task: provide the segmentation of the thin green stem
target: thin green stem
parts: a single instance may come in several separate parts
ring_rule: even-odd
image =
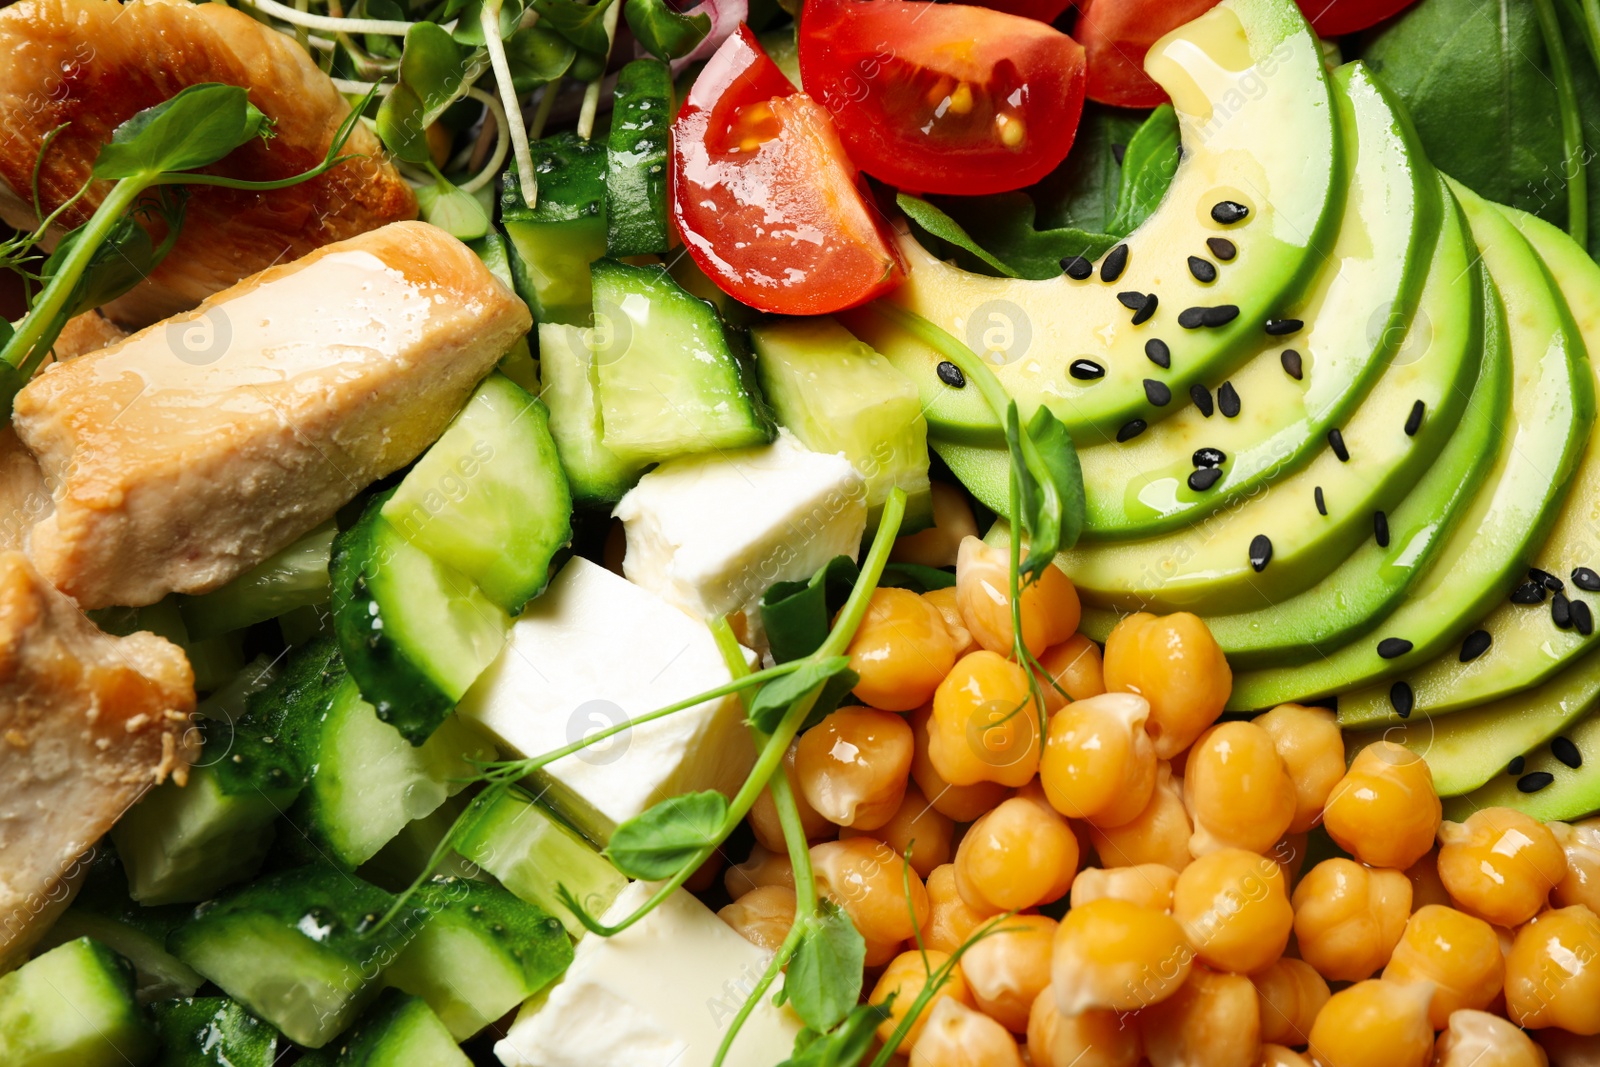
[[[615,0],[602,15],[602,23],[607,36],[607,52],[598,77],[587,85],[581,107],[577,127],[578,134],[585,141],[589,140],[592,136],[599,99],[601,86],[605,77],[605,69],[609,64],[611,51],[614,46],[618,21],[622,6],[622,0]]]
[[[1557,94],[1562,134],[1565,176],[1568,190],[1568,232],[1586,248],[1588,243],[1586,164],[1584,158],[1585,147],[1571,64],[1561,26],[1552,0],[1534,0],[1534,6],[1544,39]]]
[[[990,366],[969,347],[925,318],[888,300],[879,300],[869,305],[870,309],[911,334],[957,366],[969,382],[974,383],[1002,426],[1011,399]]]
[[[1584,39],[1595,67],[1600,71],[1600,0],[1582,0],[1582,6],[1577,15],[1577,20],[1584,30]],[[1572,0],[1575,7],[1578,0]]]
[[[505,111],[505,118],[510,132],[513,152],[517,166],[520,191],[529,208],[535,207],[537,202],[537,173],[534,165],[529,141],[499,25],[502,0],[486,0],[480,15],[480,21],[490,62]]]

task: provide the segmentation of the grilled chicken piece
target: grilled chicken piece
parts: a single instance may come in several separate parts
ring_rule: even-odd
[[[397,223],[264,272],[210,299],[193,312],[146,329],[116,346],[47,368],[18,394],[13,413],[17,434],[39,460],[56,510],[32,530],[30,551],[41,572],[85,607],[150,605],[170,592],[199,593],[216,588],[324,522],[366,485],[408,463],[440,434],[479,380],[532,324],[528,310],[462,242],[425,223]]]
[[[71,893],[64,883],[75,863],[147,789],[170,775],[182,781],[192,756],[183,740],[195,702],[192,670],[181,649],[147,632],[120,638],[105,635],[35,571],[20,551],[0,554],[0,858],[0,970],[23,951],[41,931],[51,906]]]
[[[0,428],[0,552],[25,549],[30,529],[50,513],[52,500],[36,461],[22,445],[10,427]]]
[[[128,332],[109,320],[95,308],[69,319],[52,346],[51,354],[58,361],[69,360],[109,346],[127,338]]]
[[[46,154],[40,173],[40,198],[46,215],[71,197],[89,175],[95,157],[120,122],[193,84],[215,81],[247,87],[252,103],[275,121],[274,138],[241,146],[209,171],[258,181],[288,177],[318,164],[350,107],[296,41],[227,6],[174,0],[22,0],[0,14],[0,218],[22,230],[37,225],[29,192],[36,159],[47,132],[69,122]],[[377,137],[359,125],[344,151],[364,155],[312,181],[264,194],[193,186],[183,230],[173,251],[149,279],[106,309],[116,321],[136,328],[196,306],[201,300],[268,266],[394,221],[416,217],[416,197],[383,157]],[[65,231],[87,220],[110,185],[101,181],[63,219]]]

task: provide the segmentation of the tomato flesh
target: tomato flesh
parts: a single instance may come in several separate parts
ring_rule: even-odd
[[[916,0],[808,0],[800,15],[799,58],[804,85],[833,115],[847,149],[862,171],[909,191],[977,195],[1017,189],[1041,179],[1064,160],[1076,134],[1084,96],[1084,52],[1076,41],[1042,22],[981,7]]]
[[[1010,14],[1028,18],[1051,24],[1072,6],[1072,0],[983,0],[979,6]]]
[[[904,268],[884,221],[860,191],[859,178],[826,110],[804,93],[796,91],[744,25],[717,50],[695,82],[673,125],[672,209],[677,227],[694,261],[724,291],[759,310],[785,314],[823,314],[855,306],[891,290],[903,280]]]
[[[1213,8],[1219,0],[1087,0],[1073,32],[1087,53],[1087,97],[1099,103],[1127,108],[1151,108],[1167,101],[1167,94],[1144,72],[1144,59],[1150,47],[1164,35]]]
[[[1318,34],[1324,37],[1336,37],[1365,29],[1393,16],[1408,7],[1415,0],[1297,0],[1301,10]]]

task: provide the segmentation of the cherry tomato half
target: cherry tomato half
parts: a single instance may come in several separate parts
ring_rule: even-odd
[[[981,0],[979,6],[1051,24],[1073,5],[1073,0]]]
[[[1335,37],[1365,29],[1398,13],[1408,7],[1415,0],[1297,0],[1300,8],[1318,34],[1324,37]]]
[[[891,290],[903,280],[904,268],[884,222],[861,192],[859,173],[849,159],[827,112],[803,92],[797,92],[743,24],[712,56],[691,89],[673,125],[672,209],[677,227],[695,263],[727,293],[759,310],[787,314],[823,314],[854,306]]]
[[[1087,0],[1073,32],[1087,53],[1087,96],[1098,103],[1131,108],[1152,108],[1168,100],[1167,94],[1144,71],[1144,58],[1152,44],[1172,30],[1196,18],[1212,8],[1219,0]]]
[[[833,115],[852,158],[867,173],[908,191],[977,195],[1017,189],[1041,179],[1063,161],[1075,138],[1084,99],[1084,52],[1073,39],[1041,22],[980,7],[918,0],[807,0],[800,19],[799,56],[803,83]]]

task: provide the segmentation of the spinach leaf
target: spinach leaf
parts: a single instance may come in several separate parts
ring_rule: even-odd
[[[616,0],[598,0],[590,6],[573,0],[532,0],[532,5],[540,14],[546,25],[564,37],[579,49],[589,53],[604,55],[610,50],[602,18],[606,10]]]
[[[99,152],[92,170],[94,178],[111,180],[198,168],[215,162],[256,136],[265,136],[269,125],[265,115],[249,103],[245,88],[217,83],[203,83],[189,86],[164,102],[135,114],[116,128],[111,141]]]
[[[1069,432],[1047,407],[1040,407],[1029,421],[1026,444],[1020,431],[1017,407],[1014,400],[1007,411],[1007,442],[1018,481],[1021,517],[1029,538],[1029,552],[1020,569],[1037,577],[1053,560],[1057,552],[1074,547],[1081,533],[1085,509],[1082,470]]]
[[[397,83],[384,98],[377,112],[377,131],[385,146],[401,159],[419,165],[432,161],[425,130],[462,94],[471,66],[481,62],[481,53],[460,44],[444,29],[433,23],[415,23],[406,34]]]
[[[709,790],[670,797],[617,827],[605,853],[621,872],[630,878],[650,880],[666,879],[675,874],[701,850],[716,841],[728,812],[728,801],[719,791]]]
[[[813,1030],[826,1031],[843,1021],[860,1000],[866,942],[842,909],[831,901],[822,900],[818,916],[809,920],[789,964],[784,991],[800,1018]]]
[[[1014,278],[1019,276],[1018,272],[978,245],[960,225],[941,209],[927,201],[905,193],[899,193],[896,197],[896,204],[908,219],[934,237],[960,248],[973,256],[1002,276]]]
[[[889,1008],[896,994],[892,994],[881,1004],[864,1004],[856,1006],[837,1028],[823,1034],[808,1028],[797,1035],[793,1054],[777,1067],[857,1067],[872,1049],[876,1028],[891,1017]]]
[[[1027,191],[1037,208],[1038,224],[1045,229],[1070,228],[1092,233],[1110,233],[1121,189],[1122,155],[1145,119],[1145,113],[1103,106],[1087,102],[1072,148],[1062,166]]]
[[[1171,104],[1164,104],[1153,111],[1128,142],[1122,160],[1120,182],[1115,213],[1107,228],[1109,233],[1125,237],[1139,226],[1159,204],[1170,185],[1180,160],[1179,123]]]
[[[1051,229],[1036,229],[1034,204],[1025,193],[1014,192],[950,203],[950,208],[966,228],[973,232],[982,233],[991,252],[1011,265],[1021,277],[1038,280],[1058,276],[1061,272],[1061,260],[1075,256],[1096,260],[1120,240],[1115,234],[1086,231],[1071,226]]]
[[[662,60],[675,59],[688,54],[705,38],[711,27],[711,17],[703,13],[690,17],[676,12],[663,0],[626,0],[624,16],[635,37],[648,53]]]
[[[833,699],[835,707],[840,698],[851,690],[860,678],[849,669],[847,657],[839,656],[807,663],[792,673],[778,677],[762,686],[750,705],[748,719],[753,726],[765,733],[772,733],[789,708],[813,689],[839,679],[844,680],[831,688],[838,694]],[[815,716],[817,708],[813,707],[811,715]]]
[[[845,603],[859,576],[857,565],[846,556],[836,556],[805,582],[789,581],[776,583],[763,594],[760,603],[762,623],[775,661],[781,663],[802,658],[816,651],[826,638],[835,615]],[[940,569],[902,563],[891,563],[885,566],[879,582],[880,587],[906,588],[919,593],[954,585],[954,575]]]

